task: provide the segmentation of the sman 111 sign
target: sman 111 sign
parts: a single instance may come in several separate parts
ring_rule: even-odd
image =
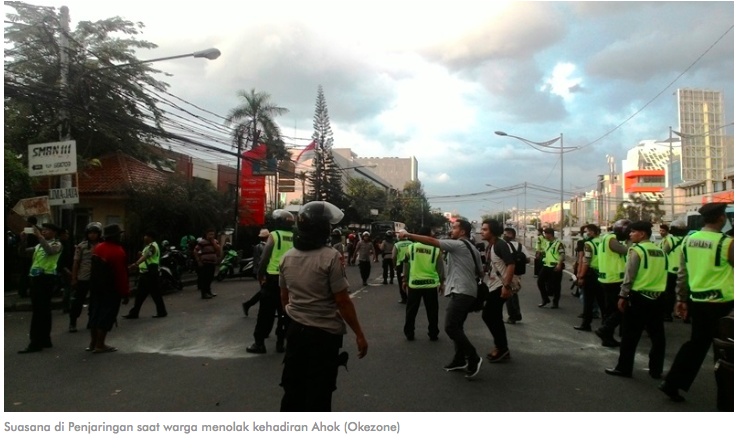
[[[33,144],[28,146],[28,160],[29,176],[33,177],[72,174],[77,173],[76,148],[76,141],[71,140],[69,141],[53,142],[38,144]]]

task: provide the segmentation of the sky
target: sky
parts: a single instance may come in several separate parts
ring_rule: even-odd
[[[474,218],[517,205],[535,209],[560,201],[560,194],[534,192],[519,196],[489,192],[525,182],[554,189],[560,189],[560,155],[538,152],[519,141],[494,134],[497,130],[535,141],[546,141],[563,135],[564,147],[583,147],[564,156],[564,190],[570,194],[594,189],[597,176],[608,172],[607,155],[615,157],[618,171],[627,151],[645,139],[668,139],[668,127],[677,128],[676,88],[699,88],[723,91],[728,124],[734,117],[734,2],[612,2],[312,1],[112,1],[30,1],[33,5],[69,6],[73,28],[77,22],[117,16],[146,25],[140,38],[156,43],[159,48],[138,52],[140,60],[182,54],[211,47],[222,50],[218,60],[179,59],[154,65],[168,74],[169,92],[207,111],[223,116],[240,103],[236,91],[253,89],[268,92],[276,104],[290,111],[277,119],[288,143],[306,145],[313,131],[313,117],[318,85],[323,86],[336,148],[350,148],[361,157],[417,157],[420,178],[432,207]]]

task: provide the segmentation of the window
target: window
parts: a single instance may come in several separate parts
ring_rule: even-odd
[[[107,215],[105,221],[105,226],[112,224],[119,224],[122,228],[122,219],[120,216],[114,215]]]

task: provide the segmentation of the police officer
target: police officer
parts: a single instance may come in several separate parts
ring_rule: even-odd
[[[668,275],[666,289],[664,311],[664,321],[673,321],[673,313],[676,300],[675,291],[678,269],[679,271],[681,253],[683,249],[682,245],[684,238],[688,232],[687,225],[685,220],[676,220],[670,225],[669,234],[661,241],[661,247],[668,257]],[[661,226],[661,234],[663,233]]]
[[[442,285],[445,278],[444,267],[441,250],[436,247],[416,242],[408,246],[403,263],[405,271],[401,285],[407,293],[407,302],[404,332],[407,339],[412,342],[415,338],[415,320],[422,300],[425,306],[428,320],[428,335],[431,341],[437,341],[439,332],[438,323],[438,299],[439,289]],[[421,227],[417,235],[432,236],[430,227]]]
[[[545,228],[543,233],[547,243],[543,260],[543,267],[539,273],[537,282],[540,292],[542,300],[538,307],[544,307],[551,303],[550,296],[553,296],[553,301],[552,308],[557,309],[559,305],[562,278],[564,266],[565,254],[565,248],[562,242],[556,239],[553,228]]]
[[[699,212],[703,217],[704,226],[701,231],[691,234],[685,239],[678,273],[676,313],[684,319],[691,315],[691,338],[678,351],[672,366],[660,388],[669,397],[678,403],[685,400],[678,390],[689,390],[707,354],[713,340],[718,321],[729,314],[734,308],[734,243],[731,238],[721,233],[727,222],[725,211],[727,203],[710,203],[700,207]]]
[[[156,306],[156,315],[152,318],[163,318],[167,316],[167,312],[160,289],[159,280],[160,249],[156,239],[158,234],[154,231],[150,230],[145,233],[144,239],[145,246],[138,260],[129,266],[129,270],[139,269],[140,277],[133,308],[122,318],[131,319],[138,319],[140,310],[148,295],[150,294]]]
[[[618,309],[623,315],[623,333],[617,366],[604,370],[608,375],[631,377],[633,368],[635,351],[643,331],[648,331],[651,343],[649,358],[649,375],[655,379],[660,379],[662,372],[666,345],[663,322],[663,297],[667,280],[667,257],[661,248],[649,240],[652,235],[652,223],[645,221],[630,223],[630,240],[634,243],[628,252],[624,279],[618,301]]]
[[[380,249],[383,259],[382,265],[383,271],[383,285],[388,284],[388,274],[390,279],[390,284],[392,284],[395,276],[394,266],[392,258],[394,243],[394,235],[393,231],[389,230],[385,234],[385,238],[380,244]]]
[[[536,241],[535,248],[534,274],[534,278],[538,278],[542,270],[543,266],[543,259],[545,255],[545,251],[549,244],[547,240],[544,236],[544,228],[540,233]]]
[[[623,219],[615,222],[612,227],[613,233],[606,233],[600,241],[599,250],[599,279],[604,297],[604,304],[601,308],[602,312],[602,326],[594,332],[602,341],[602,345],[608,347],[616,347],[621,344],[614,337],[614,331],[621,324],[622,314],[618,309],[618,301],[624,276],[626,258],[628,247],[625,243],[629,236],[629,220]]]
[[[367,354],[368,345],[349,294],[345,271],[340,253],[327,245],[331,224],[337,224],[344,215],[336,206],[324,201],[312,201],[303,206],[298,214],[294,239],[294,248],[283,254],[280,263],[280,300],[291,321],[287,331],[287,345],[281,382],[285,392],[281,402],[281,412],[314,412],[331,411],[332,394],[335,389],[339,365],[346,365],[347,352],[339,353],[348,324],[355,334],[359,359]]]
[[[583,248],[583,256],[579,264],[577,274],[578,285],[583,289],[584,297],[582,319],[582,323],[578,326],[574,326],[574,329],[584,331],[591,331],[591,325],[593,317],[594,306],[595,302],[600,308],[604,306],[604,296],[599,281],[599,262],[600,228],[594,224],[590,224],[586,226],[585,238]]]
[[[58,236],[62,229],[57,225],[50,223],[44,223],[40,231],[37,226],[32,226],[33,234],[38,240],[38,244],[34,247],[28,248],[27,243],[28,235],[25,231],[20,234],[21,242],[19,247],[21,254],[33,257],[29,273],[30,281],[30,292],[32,311],[29,346],[17,353],[27,353],[38,352],[45,348],[52,347],[50,336],[52,324],[51,300],[56,281],[57,265],[62,249]]]
[[[408,239],[400,239],[394,244],[393,248],[392,259],[398,282],[400,284],[399,289],[401,298],[399,301],[400,304],[407,304],[407,291],[402,287],[405,256],[409,247],[412,243],[412,241]]]
[[[285,313],[280,303],[280,287],[279,283],[280,267],[280,258],[293,247],[293,228],[294,218],[292,213],[282,209],[278,209],[273,212],[275,230],[271,231],[263,251],[258,272],[258,278],[263,290],[258,313],[254,336],[255,343],[246,349],[250,353],[262,354],[266,352],[264,341],[270,334],[277,316],[276,337],[276,352],[285,352],[284,346],[286,323]],[[324,244],[328,239],[328,232],[323,240]]]

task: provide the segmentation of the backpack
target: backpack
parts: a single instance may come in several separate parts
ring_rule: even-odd
[[[515,263],[515,268],[514,275],[524,275],[526,272],[527,256],[522,250],[522,246],[520,243],[518,249],[515,249],[514,245],[510,242],[506,242],[512,251],[512,257]]]

